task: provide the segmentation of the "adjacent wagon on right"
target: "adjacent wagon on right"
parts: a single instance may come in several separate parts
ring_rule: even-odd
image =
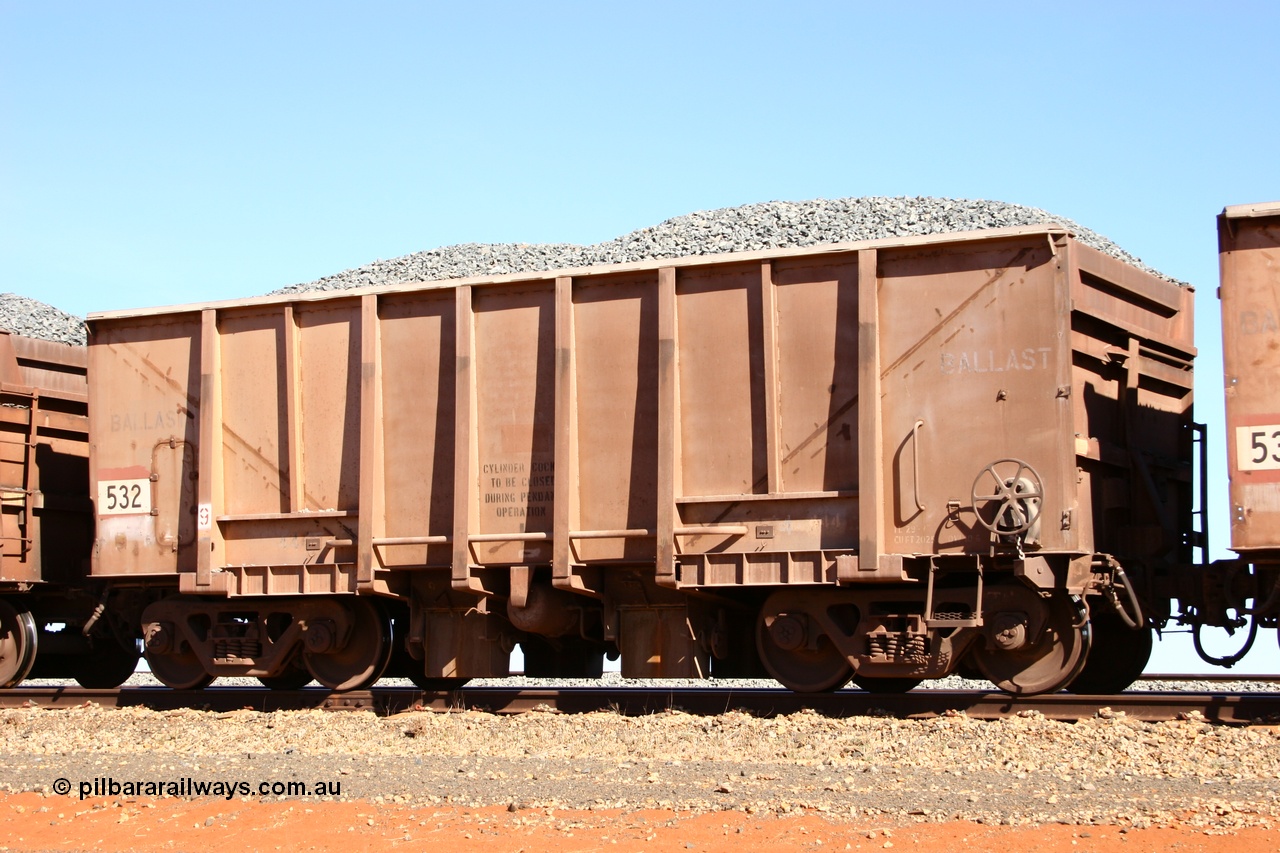
[[[1207,600],[1206,609],[1225,608],[1225,614],[1204,613],[1209,623],[1248,627],[1244,649],[1226,660],[1229,664],[1245,654],[1258,626],[1274,627],[1280,614],[1280,324],[1280,202],[1226,207],[1218,219],[1226,422],[1226,445],[1229,477],[1231,546],[1240,560],[1226,563],[1227,581],[1208,585],[1222,590],[1221,601]]]

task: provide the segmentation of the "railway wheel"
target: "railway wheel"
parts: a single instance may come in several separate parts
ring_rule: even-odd
[[[392,621],[383,607],[365,598],[354,598],[345,603],[352,624],[346,640],[340,647],[320,652],[308,651],[304,654],[306,665],[312,676],[325,687],[337,691],[360,689],[372,685],[386,670],[392,654]]]
[[[1073,693],[1101,695],[1121,693],[1138,679],[1149,661],[1153,646],[1153,631],[1145,626],[1135,630],[1129,627],[1114,612],[1100,612],[1091,617],[1092,646],[1081,672],[1066,688]]]
[[[790,590],[780,590],[767,600],[757,623],[756,641],[761,660],[769,674],[787,688],[796,692],[809,693],[834,691],[848,683],[853,674],[853,668],[825,631],[821,630],[803,602]]]
[[[1000,689],[1013,695],[1031,695],[1054,692],[1064,687],[1078,675],[1085,663],[1091,645],[1091,631],[1081,601],[1074,596],[1057,594],[1045,602],[1028,591],[1028,607],[1039,606],[1047,609],[1042,629],[1034,637],[1026,635],[1026,624],[1017,620],[1012,613],[997,615],[994,621],[995,637],[973,649],[971,658],[984,675]]]
[[[922,683],[923,679],[904,677],[873,677],[855,673],[852,680],[859,688],[874,694],[898,694],[908,692]]]
[[[214,680],[214,676],[206,671],[200,659],[190,648],[180,652],[158,653],[147,651],[146,658],[150,669],[153,675],[166,686],[175,689],[190,690],[201,689],[207,686]]]
[[[93,689],[112,689],[121,685],[135,672],[141,654],[134,641],[125,646],[112,637],[106,638],[98,637],[93,640],[93,647],[88,653],[77,657],[73,666],[72,677],[83,687]]]
[[[18,610],[8,602],[0,600],[0,688],[14,687],[26,678],[35,662],[37,645],[37,627],[30,611]]]
[[[301,689],[312,681],[313,677],[309,670],[299,661],[295,661],[275,676],[259,676],[258,679],[261,684],[271,690],[277,690],[281,691]]]
[[[967,680],[983,681],[985,677],[982,672],[970,658],[966,656],[959,661],[953,670],[953,674]]]
[[[433,678],[419,674],[407,676],[422,692],[447,692],[459,689],[465,685],[470,679],[463,677],[439,677]]]

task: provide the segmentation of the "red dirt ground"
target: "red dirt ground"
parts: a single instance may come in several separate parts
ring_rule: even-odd
[[[503,807],[475,808],[370,804],[366,802],[260,802],[212,800],[118,800],[0,793],[0,850],[45,850],[152,851],[226,849],[347,851],[440,849],[462,853],[567,853],[605,849],[647,853],[765,849],[819,851],[947,850],[1034,850],[1038,853],[1208,851],[1212,853],[1247,853],[1280,850],[1280,829],[1206,830],[1182,824],[1122,831],[1122,827],[1050,825],[1027,827],[990,826],[966,822],[896,824],[865,818],[841,818],[815,813],[777,816],[728,811],[698,814],[664,811],[573,811],[533,808],[512,812]]]

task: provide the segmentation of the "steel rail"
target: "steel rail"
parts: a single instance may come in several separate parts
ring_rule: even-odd
[[[1216,672],[1207,674],[1182,673],[1164,674],[1144,674],[1140,676],[1139,681],[1150,682],[1194,682],[1217,683],[1280,683],[1280,675],[1274,674],[1268,675]]]
[[[503,715],[543,710],[564,713],[612,711],[629,716],[678,711],[707,716],[736,710],[758,716],[784,715],[810,710],[830,717],[875,716],[926,718],[961,712],[973,718],[994,720],[1032,711],[1054,720],[1073,721],[1118,713],[1144,721],[1174,720],[1198,712],[1209,722],[1238,725],[1280,722],[1280,693],[1193,693],[1138,691],[1104,697],[1062,693],[1023,698],[995,692],[948,690],[918,690],[903,694],[875,694],[852,690],[826,694],[797,694],[781,689],[671,688],[541,688],[471,687],[438,692],[396,687],[335,693],[318,687],[284,692],[244,687],[211,687],[197,692],[144,687],[97,690],[74,687],[20,687],[0,692],[0,708],[31,707],[66,709],[92,704],[108,707],[146,707],[161,711],[184,708],[223,712],[246,709],[266,712],[303,709],[366,710],[385,715],[415,710],[444,712],[476,709]]]

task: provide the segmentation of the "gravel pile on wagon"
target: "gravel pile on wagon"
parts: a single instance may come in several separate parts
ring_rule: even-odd
[[[686,214],[595,245],[556,244],[458,244],[376,262],[310,282],[287,286],[272,293],[283,294],[561,269],[710,254],[801,247],[831,243],[1042,224],[1058,224],[1073,232],[1082,242],[1119,259],[1159,275],[1110,240],[1063,217],[1035,208],[995,201],[915,197],[866,197],[794,202],[771,202]],[[22,335],[78,345],[86,343],[84,320],[34,299],[8,293],[0,295],[0,327]]]
[[[2,293],[0,297],[0,327],[14,334],[48,340],[73,345],[86,345],[86,330],[84,320],[40,301],[11,293]]]
[[[866,197],[796,202],[769,202],[688,214],[591,246],[568,244],[465,244],[443,247],[362,266],[314,281],[281,288],[276,294],[348,289],[359,287],[582,267],[711,254],[812,246],[820,244],[1042,224],[1058,224],[1073,232],[1082,242],[1130,264],[1155,272],[1110,240],[1063,217],[1039,209],[996,201],[914,197]]]

